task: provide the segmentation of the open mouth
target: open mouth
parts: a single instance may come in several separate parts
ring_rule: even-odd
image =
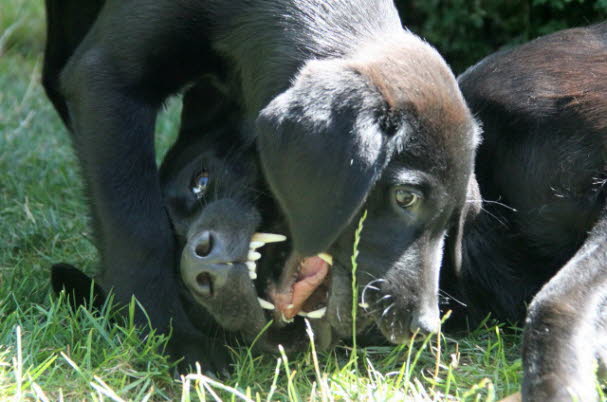
[[[291,323],[297,315],[313,319],[319,319],[325,316],[328,300],[331,276],[330,269],[333,263],[331,255],[325,253],[321,253],[315,256],[307,257],[299,256],[293,252],[286,262],[277,282],[269,281],[266,291],[269,301],[258,296],[259,305],[264,309],[273,311],[278,322]],[[269,233],[255,233],[252,237],[249,247],[248,260],[246,264],[249,270],[249,276],[254,281],[257,277],[256,268],[257,262],[262,256],[258,249],[269,243],[273,243],[285,241],[286,237],[282,235]]]

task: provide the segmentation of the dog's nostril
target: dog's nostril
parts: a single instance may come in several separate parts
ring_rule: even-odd
[[[196,276],[196,280],[198,287],[198,292],[206,296],[213,296],[213,282],[210,274],[206,273],[201,273]]]
[[[209,232],[204,232],[198,240],[198,243],[195,248],[195,252],[198,257],[204,257],[208,256],[211,252],[213,247],[213,238]]]
[[[198,257],[203,257],[208,256],[211,250],[210,244],[206,243],[205,244],[201,244],[197,245],[195,249],[196,255],[200,256]]]

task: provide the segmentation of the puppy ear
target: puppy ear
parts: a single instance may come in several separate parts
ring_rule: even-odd
[[[63,288],[68,295],[68,302],[74,307],[92,305],[96,309],[101,309],[105,301],[105,296],[104,292],[100,286],[94,283],[93,279],[89,277],[76,268],[69,264],[63,263],[52,265],[51,274],[51,282],[54,293],[59,294]]]
[[[459,277],[462,263],[462,240],[466,223],[472,221],[481,212],[481,196],[479,187],[474,173],[471,174],[467,187],[466,200],[460,212],[455,224],[450,230],[447,239],[446,251],[449,253],[448,257],[451,261],[451,265],[453,268],[453,273],[455,277]]]
[[[325,67],[321,72],[315,71],[297,79],[292,87],[275,98],[260,114],[257,120],[258,148],[265,177],[286,216],[296,251],[303,255],[314,255],[327,249],[348,224],[363,204],[370,190],[381,174],[389,158],[388,141],[377,122],[375,105],[368,101],[376,96],[361,81],[360,76],[351,71],[341,70],[337,73]]]

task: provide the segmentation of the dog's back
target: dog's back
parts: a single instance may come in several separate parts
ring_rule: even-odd
[[[59,90],[59,75],[66,64],[93,24],[106,0],[88,0],[83,2],[78,0],[45,0],[47,35],[43,72],[43,82],[46,93],[65,124],[69,127],[69,118],[65,101]]]
[[[604,299],[607,283],[606,267],[607,219],[605,215],[607,172],[607,22],[589,27],[567,30],[543,37],[524,45],[490,56],[463,74],[459,81],[465,97],[484,125],[484,141],[478,150],[476,170],[483,200],[483,212],[467,226],[461,284],[471,306],[481,313],[491,312],[503,319],[525,321],[523,349],[523,398],[530,400],[594,400],[594,370],[596,356],[604,357]]]

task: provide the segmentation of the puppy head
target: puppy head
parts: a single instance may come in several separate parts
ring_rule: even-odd
[[[359,320],[360,329],[374,321],[390,342],[402,342],[414,329],[435,330],[438,324],[438,274],[447,232],[457,227],[472,177],[474,152],[478,139],[478,131],[451,72],[437,52],[412,34],[404,33],[398,37],[384,41],[381,46],[363,46],[361,51],[348,58],[308,62],[302,69],[289,89],[275,98],[261,113],[257,121],[259,151],[265,176],[286,217],[293,244],[292,257],[285,267],[286,276],[300,278],[311,271],[319,252],[333,256],[328,292],[324,302],[330,327],[343,337],[351,334],[350,260],[355,229],[364,210],[368,212],[360,243],[357,276],[362,309]],[[273,298],[281,314],[288,319],[294,314],[293,307],[302,279],[281,280]]]
[[[255,204],[257,195],[254,189],[258,175],[254,155],[254,149],[235,147],[229,133],[222,129],[206,133],[198,141],[171,153],[170,158],[165,159],[161,168],[162,188],[166,204],[181,251],[179,266],[184,286],[182,297],[194,324],[207,325],[209,313],[220,326],[229,330],[259,331],[266,322],[263,312],[257,301],[257,295],[247,262],[249,257],[251,237],[260,223],[260,217]]]
[[[166,204],[181,250],[179,273],[184,286],[181,297],[189,317],[195,325],[207,333],[217,324],[222,328],[244,337],[246,342],[256,339],[256,349],[276,352],[276,345],[281,343],[288,352],[302,349],[308,342],[302,322],[288,327],[271,328],[259,336],[271,317],[267,302],[263,299],[274,270],[260,269],[256,266],[264,248],[279,249],[284,236],[261,232],[272,230],[261,215],[268,215],[283,221],[275,214],[274,201],[270,198],[260,201],[264,188],[258,181],[260,176],[254,148],[234,144],[233,130],[228,134],[229,123],[222,129],[205,133],[197,142],[174,148],[161,167],[162,187]],[[283,256],[276,255],[280,264],[285,261]]]

